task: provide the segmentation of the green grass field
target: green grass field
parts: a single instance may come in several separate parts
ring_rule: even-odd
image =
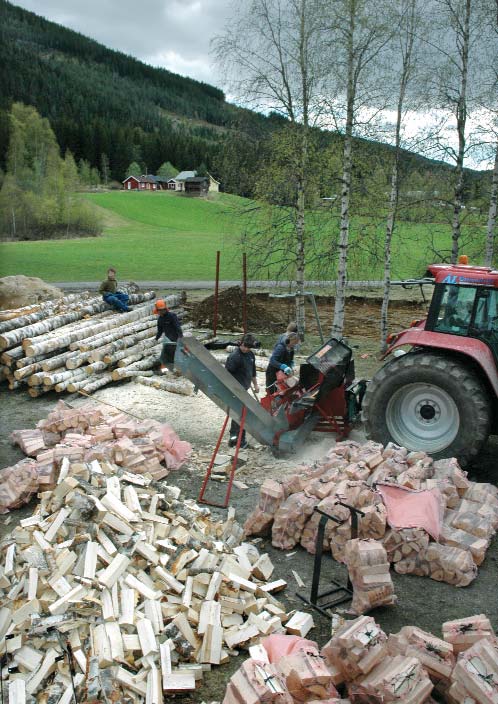
[[[189,280],[214,278],[216,249],[221,250],[221,279],[240,279],[240,252],[238,244],[241,224],[232,212],[241,198],[224,194],[213,200],[189,199],[168,193],[111,192],[85,195],[102,213],[105,231],[101,237],[63,240],[1,243],[1,275],[23,274],[40,277],[47,281],[96,281],[102,278],[109,264],[117,268],[119,280]],[[449,247],[450,227],[400,223],[398,244],[393,248],[393,276],[403,278],[422,275],[426,263],[437,258],[428,251],[430,239],[434,236],[438,247]],[[352,233],[349,279],[381,279],[381,267],[376,258],[381,259],[383,233],[379,227],[377,246],[365,249],[360,243],[360,235]],[[332,266],[330,273],[322,278],[333,280],[336,272]]]

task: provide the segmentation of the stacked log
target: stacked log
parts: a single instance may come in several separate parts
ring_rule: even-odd
[[[150,292],[141,294],[130,293],[131,312],[119,313],[109,308],[100,297],[87,294],[73,295],[25,309],[8,312],[4,321],[0,321],[1,380],[5,380],[11,389],[27,386],[31,396],[35,397],[52,390],[59,393],[81,391],[89,393],[114,381],[149,375],[152,368],[158,361],[160,346],[155,340],[157,318],[152,313],[154,293]],[[180,296],[170,296],[166,299],[169,307],[182,317],[182,311],[178,308],[182,300]]]
[[[389,561],[399,573],[426,576],[458,586],[465,586],[476,577],[478,565],[482,563],[491,539],[498,527],[498,490],[491,485],[470,481],[455,459],[434,461],[424,453],[408,451],[393,444],[384,447],[378,443],[346,441],[335,445],[325,457],[311,465],[304,465],[278,481],[280,489],[273,488],[274,495],[280,498],[275,511],[262,488],[258,507],[248,517],[244,526],[246,535],[272,536],[273,545],[285,550],[292,549],[297,541],[311,553],[315,552],[317,531],[320,517],[313,509],[317,506],[338,520],[326,523],[323,550],[330,550],[336,560],[345,562],[345,546],[352,537],[350,511],[337,502],[342,501],[365,514],[358,517],[358,535],[360,539],[382,541]],[[444,510],[438,545],[423,528],[387,528],[387,512],[380,494],[375,488],[376,482],[402,486],[407,490],[429,491],[433,501],[435,491]]]

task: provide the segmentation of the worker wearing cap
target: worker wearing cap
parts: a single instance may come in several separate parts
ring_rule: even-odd
[[[273,387],[276,381],[278,370],[283,371],[287,376],[291,376],[293,372],[294,360],[294,349],[300,341],[299,335],[295,332],[289,332],[283,341],[278,341],[270,358],[266,372],[266,389]]]
[[[228,357],[225,364],[227,371],[242,385],[244,389],[248,390],[252,384],[255,393],[259,393],[259,387],[257,381],[256,373],[255,356],[251,349],[256,346],[257,342],[252,334],[246,333],[243,337],[240,344]],[[239,423],[232,419],[230,429],[229,444],[230,448],[236,445],[240,429]],[[243,448],[249,447],[245,437],[245,430],[243,430],[240,447]]]
[[[114,268],[110,267],[107,272],[107,279],[100,284],[99,291],[103,296],[103,300],[117,310],[121,312],[128,312],[132,309],[128,307],[129,297],[126,293],[118,290],[118,283],[116,279],[116,271]]]
[[[161,365],[160,367],[161,371],[165,371],[167,367],[167,363],[172,361],[171,356],[167,354],[170,350],[169,344],[176,341],[184,335],[177,315],[169,310],[166,303],[163,299],[158,299],[155,304],[152,312],[158,316],[156,338],[158,341],[163,334],[165,336],[163,342],[160,358]]]

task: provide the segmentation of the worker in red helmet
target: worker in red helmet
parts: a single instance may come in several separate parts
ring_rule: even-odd
[[[175,343],[179,338],[183,337],[183,332],[177,315],[169,310],[166,303],[163,299],[158,299],[155,304],[152,312],[158,316],[156,338],[158,341],[164,334],[164,338],[160,358],[161,365],[160,366],[161,372],[166,371],[168,363],[172,363],[171,347],[171,343]]]

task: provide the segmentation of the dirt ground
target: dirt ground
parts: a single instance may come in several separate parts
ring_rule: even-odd
[[[203,393],[190,397],[179,396],[136,384],[123,383],[95,392],[93,403],[107,402],[141,417],[151,417],[171,424],[182,438],[192,444],[194,452],[186,468],[170,474],[167,481],[180,487],[185,497],[197,498],[203,476],[223,420],[223,413]],[[498,625],[498,607],[496,593],[498,542],[495,538],[476,579],[468,588],[460,589],[424,578],[392,574],[399,605],[395,607],[379,609],[372,614],[386,631],[393,632],[408,624],[415,624],[438,635],[443,621],[483,612],[487,613],[496,629]],[[247,489],[233,488],[231,504],[236,508],[238,520],[242,523],[255,506],[262,479],[271,476],[278,477],[300,462],[313,460],[324,455],[334,442],[332,435],[313,433],[297,455],[276,460],[268,449],[253,443],[245,464],[237,471],[237,478],[247,485]],[[33,399],[24,392],[10,392],[0,388],[0,403],[3,431],[0,437],[0,466],[5,466],[22,458],[21,452],[10,444],[9,435],[12,430],[32,426],[40,419],[46,416],[60,396],[55,394]],[[377,366],[378,304],[364,299],[349,305],[347,334],[351,344],[356,345],[357,376],[369,377]],[[295,594],[297,587],[291,570],[297,571],[305,583],[304,593],[309,595],[314,558],[299,546],[287,553],[274,549],[268,541],[257,546],[269,553],[275,566],[275,577],[288,580],[288,589],[280,594],[289,609],[304,607]],[[221,700],[228,678],[241,662],[241,658],[233,658],[229,664],[207,673],[202,688],[195,695],[173,698],[181,703]],[[468,473],[473,480],[497,482],[498,474],[498,438],[493,438]],[[399,329],[414,318],[423,316],[424,305],[403,302],[393,307],[391,329]],[[344,584],[347,576],[344,567],[325,555],[322,568],[322,589],[326,587],[332,578]],[[0,518],[0,537],[6,534],[19,520],[32,512],[33,504]],[[322,645],[329,639],[329,620],[314,612],[315,628],[308,635]],[[270,301],[280,313],[285,324],[292,317],[285,300]],[[218,500],[224,496],[226,483],[215,483],[209,497]],[[310,333],[303,350],[306,355],[317,342],[316,330],[310,325]],[[320,305],[321,317],[329,320],[330,302]],[[64,398],[70,403],[79,404],[87,401],[76,395]],[[361,440],[363,436],[361,428],[353,431],[352,438]]]

